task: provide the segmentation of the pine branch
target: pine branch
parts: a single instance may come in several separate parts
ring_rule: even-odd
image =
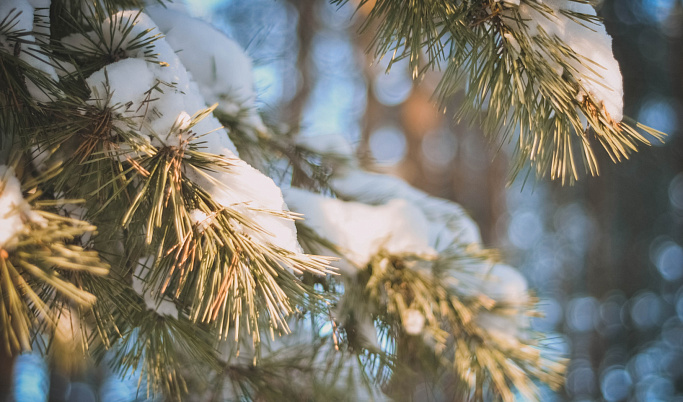
[[[278,178],[280,183],[286,183],[291,181],[292,185],[320,191],[330,191],[327,181],[330,176],[330,168],[324,164],[322,155],[295,142],[295,133],[281,133],[272,128],[265,132],[255,130],[251,127],[243,125],[241,117],[247,115],[248,109],[241,108],[237,114],[231,115],[219,110],[214,111],[214,114],[227,129],[231,140],[235,144],[241,155],[249,162],[258,167],[271,177]],[[281,165],[280,161],[285,161],[285,168]]]
[[[168,294],[190,308],[192,320],[204,322],[215,322],[220,336],[225,337],[233,326],[238,334],[241,326],[259,342],[260,312],[267,312],[270,327],[278,331],[288,331],[285,317],[293,312],[293,306],[308,293],[288,268],[296,272],[327,273],[326,258],[300,255],[251,238],[257,234],[269,235],[243,212],[232,207],[217,204],[208,192],[188,178],[185,172],[189,169],[209,181],[216,181],[207,173],[216,170],[230,172],[231,161],[198,151],[195,144],[189,140],[179,147],[161,147],[153,155],[136,157],[136,189],[131,203],[122,219],[122,225],[133,233],[143,233],[155,261],[144,281],[159,294]],[[253,210],[254,213],[279,216],[283,219],[293,219],[292,215],[266,210]],[[198,221],[193,216],[206,217]]]
[[[56,318],[52,304],[54,300],[53,290],[57,292],[63,297],[74,303],[84,306],[89,306],[95,303],[95,297],[81,286],[78,281],[80,275],[85,274],[102,276],[108,274],[108,265],[101,261],[96,252],[85,250],[72,242],[83,234],[94,231],[95,227],[85,222],[60,216],[56,214],[15,204],[16,210],[2,212],[7,214],[4,219],[16,214],[20,220],[24,222],[23,227],[12,228],[15,232],[0,249],[1,291],[3,295],[1,299],[0,317],[2,330],[1,340],[4,348],[10,353],[20,350],[32,350],[32,338],[38,334],[40,328],[53,327]],[[16,186],[12,169],[4,169],[0,191],[0,197],[13,197],[8,186]]]
[[[544,32],[534,36],[530,35],[529,21],[522,18],[518,8],[495,0],[464,2],[380,0],[373,2],[362,0],[357,8],[373,5],[362,30],[378,24],[370,47],[376,58],[390,57],[388,70],[398,60],[408,58],[413,77],[418,78],[429,70],[445,68],[435,95],[444,103],[460,90],[465,88],[465,99],[455,114],[455,120],[480,125],[494,143],[501,145],[514,140],[517,157],[512,173],[514,178],[528,162],[539,177],[549,176],[570,183],[578,179],[582,167],[593,176],[599,173],[597,151],[603,149],[615,163],[626,159],[642,145],[650,144],[643,132],[661,141],[664,134],[627,118],[616,122],[601,104],[602,100],[594,98],[585,87],[585,82],[594,82],[596,78],[585,75],[584,69],[595,75],[602,67],[587,59],[556,37]],[[599,19],[592,15],[563,10],[562,15],[583,25],[590,30]],[[531,0],[521,4],[538,11],[541,18],[551,18],[554,11],[547,6]],[[343,5],[348,0],[331,0],[334,4]],[[582,71],[577,70],[577,64],[583,65]]]
[[[144,387],[148,398],[155,396],[160,391],[168,398],[174,400],[183,400],[184,395],[188,392],[185,380],[186,373],[195,370],[208,371],[217,369],[210,335],[188,320],[180,320],[169,317],[162,317],[151,311],[146,310],[135,313],[129,320],[136,325],[124,329],[119,340],[112,350],[108,363],[122,378],[137,377],[139,389]]]
[[[376,257],[365,272],[360,272],[358,285],[362,291],[362,298],[357,302],[358,296],[349,300],[348,310],[357,309],[359,303],[374,306],[381,330],[389,340],[400,360],[405,353],[412,354],[423,348],[420,344],[432,345],[432,366],[427,365],[423,370],[432,370],[436,373],[450,372],[461,386],[458,399],[470,400],[473,391],[477,401],[484,400],[485,390],[505,400],[513,400],[513,388],[529,399],[535,399],[536,387],[533,382],[534,377],[556,388],[561,384],[562,363],[555,357],[549,357],[536,344],[523,341],[517,344],[509,345],[500,342],[477,324],[476,318],[481,312],[492,311],[493,301],[469,283],[481,283],[481,278],[469,266],[482,264],[481,256],[471,255],[459,248],[457,253],[437,261],[433,268],[419,268],[421,260],[412,258],[398,258],[381,254]],[[406,332],[409,325],[406,321],[413,310],[423,315],[426,327],[420,338]],[[401,392],[403,381],[411,382],[411,374],[394,372],[388,390]],[[411,361],[422,366],[431,359],[428,355]],[[446,283],[458,279],[458,285],[455,289]],[[352,297],[354,290],[347,288],[345,298]],[[398,367],[404,366],[410,362],[404,360]],[[458,272],[458,276],[452,276],[454,271]]]

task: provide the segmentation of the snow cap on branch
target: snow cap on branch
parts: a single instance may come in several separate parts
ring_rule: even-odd
[[[15,177],[14,170],[10,167],[4,165],[0,165],[0,249],[10,250],[15,246],[19,236],[27,230],[26,223],[31,222],[40,224],[44,219],[32,211],[30,206],[23,197],[19,180]]]
[[[439,251],[455,242],[462,244],[481,244],[481,237],[477,225],[467,214],[462,207],[453,202],[431,196],[411,186],[400,178],[386,174],[373,173],[361,169],[358,163],[354,158],[353,148],[346,138],[339,135],[327,135],[315,137],[302,137],[297,141],[305,147],[324,156],[329,155],[339,157],[347,162],[343,165],[336,164],[329,182],[330,187],[342,198],[374,205],[383,204],[393,199],[404,199],[420,210],[430,222],[430,244]]]
[[[248,110],[244,121],[253,128],[264,132],[266,129],[255,107],[256,94],[253,88],[252,62],[237,42],[229,38],[206,22],[191,17],[186,14],[159,6],[153,6],[146,10],[164,34],[166,39],[197,83],[201,93],[209,104],[218,103],[217,109],[229,115],[235,115],[242,109]]]
[[[538,2],[550,9],[550,13],[542,12],[533,6],[522,3],[516,9],[520,16],[525,27],[512,22],[509,24],[512,29],[525,31],[532,38],[539,36],[543,32],[551,38],[556,37],[577,54],[578,58],[565,57],[564,62],[571,67],[570,74],[578,81],[580,88],[576,98],[581,102],[586,95],[590,95],[598,105],[602,105],[613,121],[618,122],[623,119],[623,84],[619,65],[613,56],[612,47],[612,39],[607,32],[602,22],[578,20],[570,14],[575,13],[596,17],[595,9],[590,4],[567,0],[544,0]],[[532,42],[532,47],[553,66],[558,64],[538,46]],[[562,75],[562,68],[558,65],[558,74]]]
[[[285,198],[288,204],[294,211],[304,213],[304,223],[312,228],[317,234],[337,245],[351,264],[341,261],[334,263],[346,274],[355,275],[358,268],[364,268],[377,253],[384,251],[397,256],[409,253],[434,257],[435,252],[428,243],[429,235],[428,223],[422,212],[414,206],[404,200],[391,200],[383,205],[374,206],[356,202],[348,202],[327,197],[296,188],[285,189]]]
[[[121,49],[125,58],[108,65],[88,77],[86,81],[91,89],[92,95],[91,104],[102,105],[107,103],[111,106],[119,105],[116,112],[138,124],[137,131],[157,146],[178,146],[189,138],[190,131],[179,129],[176,122],[179,116],[193,114],[206,108],[206,104],[196,85],[175,52],[162,37],[153,41],[156,60],[150,60],[144,49],[130,46],[132,39],[149,31],[148,35],[155,35],[156,25],[147,15],[132,11],[122,11],[103,21],[104,42],[99,45],[104,49],[111,47],[115,43],[122,43]],[[220,130],[221,124],[213,116],[209,115],[197,122],[192,132],[200,135],[220,131],[209,138],[202,137],[210,151],[232,157],[237,151],[224,130]],[[88,41],[79,35],[71,35],[63,40],[64,44],[76,49],[87,45]],[[124,26],[134,24],[130,32],[124,33]],[[225,149],[230,150],[227,154],[221,151]],[[126,127],[120,127],[125,130],[131,130]]]
[[[40,49],[33,32],[43,32],[42,26],[49,22],[49,2],[41,0],[2,0],[0,4],[0,21],[9,24],[11,36],[16,36],[16,41],[0,34],[0,51],[16,53],[16,47],[20,46],[18,55],[20,59],[44,74],[47,78],[57,81],[58,77],[50,59]],[[46,103],[54,100],[55,94],[40,88],[30,78],[25,78],[26,87],[29,93],[36,101]],[[39,22],[34,24],[34,20]]]
[[[204,151],[225,157],[231,163],[228,171],[200,171],[188,169],[185,176],[207,191],[215,201],[226,207],[238,209],[262,228],[263,232],[249,234],[264,244],[269,243],[295,253],[301,252],[296,237],[296,231],[293,221],[287,217],[288,211],[279,189],[272,180],[237,157],[237,151],[219,121],[210,113],[190,128],[187,127],[188,116],[206,108],[206,103],[201,92],[182,62],[165,38],[158,38],[153,42],[157,60],[150,61],[145,53],[138,49],[127,50],[126,41],[148,30],[153,36],[157,26],[147,15],[132,11],[124,11],[116,14],[104,22],[103,32],[114,32],[113,37],[107,38],[113,43],[124,42],[122,47],[128,58],[117,61],[92,74],[87,80],[93,94],[91,104],[103,105],[103,96],[110,96],[109,104],[120,106],[114,111],[141,125],[131,128],[156,146],[186,146],[186,142],[194,143]],[[251,73],[247,70],[233,71],[232,79],[242,83],[247,80],[251,86]],[[126,38],[122,31],[109,28],[125,26],[121,20],[135,25]],[[73,47],[83,46],[84,39],[73,36],[66,41]],[[240,49],[233,49],[239,57],[245,57]],[[195,43],[186,41],[188,48],[195,48]],[[186,39],[205,40],[194,35]],[[156,85],[161,91],[152,90]]]

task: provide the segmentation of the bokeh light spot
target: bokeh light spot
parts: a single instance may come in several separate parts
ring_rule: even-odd
[[[630,311],[632,321],[638,329],[643,330],[650,329],[660,324],[662,312],[662,303],[659,297],[652,292],[647,291],[640,294],[633,299],[632,298]]]
[[[537,213],[530,211],[520,211],[518,212],[514,212],[508,229],[508,234],[511,242],[517,247],[523,249],[529,249],[536,245],[543,234],[542,220]]]
[[[29,353],[18,356],[14,364],[13,381],[13,392],[14,400],[19,401],[26,401],[39,402],[48,400],[49,380],[46,363],[39,355]]]
[[[618,401],[626,399],[630,392],[632,385],[632,380],[630,375],[623,367],[617,366],[609,367],[602,376],[600,386],[602,394],[605,400],[610,402],[613,401]]]
[[[644,124],[654,128],[665,133],[671,134],[677,129],[678,125],[676,114],[671,102],[662,97],[653,97],[648,99],[642,104],[638,113],[638,120]],[[654,145],[663,145],[660,141],[651,139],[651,143]]]
[[[457,145],[456,138],[448,130],[439,130],[428,135],[422,140],[421,149],[423,154],[428,164],[437,168],[444,168],[452,161],[457,149]]]
[[[569,302],[567,310],[567,323],[572,331],[579,332],[585,332],[593,330],[595,325],[598,303],[596,299],[592,297],[578,297]]]
[[[369,140],[372,153],[378,163],[389,164],[394,164],[400,161],[403,157],[406,151],[406,141],[403,132],[398,128],[394,126],[383,126],[373,132]]]
[[[678,173],[670,183],[668,191],[670,203],[676,208],[683,211],[683,171],[682,173]]]
[[[674,281],[683,278],[683,248],[672,241],[666,241],[654,250],[655,255],[653,256],[656,267],[664,279],[668,281]]]

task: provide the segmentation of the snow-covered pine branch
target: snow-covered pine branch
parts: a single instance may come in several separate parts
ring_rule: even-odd
[[[3,295],[0,299],[0,340],[2,347],[10,353],[46,347],[41,342],[41,332],[53,332],[58,325],[62,307],[70,303],[87,309],[96,302],[95,296],[79,286],[82,278],[108,275],[108,266],[92,251],[85,250],[78,245],[72,244],[73,240],[95,230],[93,226],[86,222],[65,217],[33,206],[24,197],[21,183],[15,174],[15,168],[0,164],[0,275]],[[32,194],[37,191],[36,182],[28,180]],[[54,209],[55,203],[47,203]],[[29,200],[36,200],[34,195]]]
[[[386,350],[413,342],[428,344],[433,352],[450,362],[439,368],[460,379],[467,390],[483,391],[483,385],[509,401],[513,398],[504,381],[509,381],[529,398],[534,398],[536,386],[529,379],[535,376],[554,386],[560,384],[562,366],[552,353],[530,364],[530,349],[539,345],[531,332],[529,317],[534,314],[533,299],[528,292],[526,281],[518,271],[508,265],[497,263],[483,248],[477,226],[457,204],[430,196],[410,186],[398,177],[364,171],[349,151],[350,145],[337,135],[302,139],[300,143],[323,156],[338,161],[328,183],[333,192],[346,200],[332,198],[295,188],[285,189],[285,199],[292,210],[304,214],[304,225],[317,235],[302,244],[315,244],[312,251],[340,257],[333,264],[340,269],[345,291],[332,314],[346,332],[351,331],[365,348]],[[489,353],[505,355],[511,365],[484,362],[477,356],[483,349]],[[457,357],[463,348],[469,350],[468,358]],[[517,375],[521,371],[528,376],[526,380]],[[454,342],[462,349],[450,350]],[[398,392],[388,383],[388,392]],[[392,351],[401,356],[407,351]],[[328,241],[336,247],[325,248]],[[467,364],[479,360],[478,366]],[[308,233],[300,231],[300,237]]]
[[[174,9],[112,0],[99,2],[11,0],[0,5],[0,66],[10,79],[0,83],[0,130],[3,150],[25,174],[20,181],[5,170],[0,206],[8,209],[2,217],[13,228],[0,236],[3,268],[17,270],[0,278],[16,304],[3,304],[2,319],[19,311],[12,333],[3,339],[19,351],[31,348],[28,334],[37,333],[40,310],[43,294],[26,292],[22,277],[33,275],[86,307],[68,311],[69,321],[81,323],[94,356],[107,361],[120,376],[137,376],[150,395],[160,390],[169,398],[182,398],[193,380],[231,378],[238,396],[265,397],[281,386],[289,394],[325,401],[326,389],[344,389],[334,374],[315,372],[330,356],[351,383],[361,378],[371,385],[370,397],[383,398],[379,386],[396,396],[415,379],[396,366],[413,360],[460,386],[460,398],[484,400],[485,391],[511,401],[514,386],[525,395],[534,396],[534,378],[558,386],[563,365],[536,345],[525,318],[534,308],[524,280],[514,268],[494,262],[482,245],[478,228],[460,206],[420,192],[397,178],[361,170],[350,146],[337,138],[295,140],[267,128],[256,111],[250,59],[233,41],[205,23]],[[483,74],[470,81],[469,99],[480,106],[488,102],[490,114],[505,101],[519,108],[487,119],[489,127],[521,122],[523,112],[545,124],[558,118],[557,99],[576,113],[580,90],[565,76],[581,66],[564,61],[539,81],[532,66],[549,66],[530,45],[543,46],[537,34],[524,41],[529,29],[512,30],[508,16],[527,12],[522,3],[491,1],[487,10],[441,2],[443,22],[424,19],[429,29],[450,29],[449,19],[465,18],[471,23],[459,27],[496,41],[461,68],[478,68],[495,59],[498,76]],[[279,352],[275,338],[291,330],[308,331],[314,344],[309,370],[301,370],[301,361]],[[587,78],[580,88],[598,112],[585,118],[619,117],[615,107]],[[28,182],[35,199],[85,222],[29,209],[19,188]],[[296,173],[276,181],[242,159],[236,143],[263,157],[253,164],[267,172],[296,167]],[[246,334],[250,364],[215,351],[220,344],[240,352]],[[473,43],[459,42],[457,29],[448,44],[456,56]],[[25,247],[48,262],[36,269]],[[385,27],[379,34],[389,34],[387,43],[406,44]],[[439,46],[427,49],[432,62],[440,60]],[[70,199],[84,199],[78,209],[62,206]],[[263,355],[258,345],[267,337],[273,343]],[[331,275],[328,263],[333,257],[341,275]],[[327,256],[307,255],[299,244],[320,246],[307,251]],[[418,37],[409,50],[419,52],[424,42]],[[416,15],[431,18],[432,9],[421,8]],[[60,278],[76,270],[73,283]],[[33,248],[39,241],[48,243],[41,252]],[[97,235],[76,237],[97,227]],[[297,211],[305,217],[296,231]],[[434,2],[412,2],[419,8]],[[321,188],[328,196],[312,193]]]
[[[397,61],[408,58],[414,79],[435,68],[443,71],[436,93],[443,103],[464,90],[464,100],[453,115],[457,121],[480,126],[496,147],[512,142],[517,157],[512,172],[514,176],[527,166],[540,177],[548,176],[568,184],[578,179],[583,168],[593,176],[599,173],[598,152],[605,151],[614,163],[626,159],[641,146],[651,144],[644,132],[661,141],[664,134],[623,116],[623,84],[618,65],[612,54],[610,38],[591,4],[584,0],[446,1],[405,2],[394,0],[379,0],[375,2],[360,1],[358,7],[371,7],[362,29],[372,30],[374,55],[378,58],[390,57],[389,68]],[[338,4],[345,4],[349,0],[333,0]]]

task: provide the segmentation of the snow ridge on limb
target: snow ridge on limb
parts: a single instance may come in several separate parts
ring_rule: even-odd
[[[509,19],[507,25],[522,37],[528,36],[532,51],[539,56],[546,58],[560,78],[566,72],[577,84],[576,98],[577,102],[584,102],[588,96],[600,109],[604,109],[607,118],[617,123],[623,120],[623,82],[619,66],[613,55],[611,38],[591,5],[567,0],[547,0],[534,5],[520,4],[505,11],[504,15]],[[550,51],[543,43],[543,38],[548,40],[557,39],[566,47],[573,50],[575,54],[558,58],[557,53]],[[514,36],[505,36],[514,45]]]

